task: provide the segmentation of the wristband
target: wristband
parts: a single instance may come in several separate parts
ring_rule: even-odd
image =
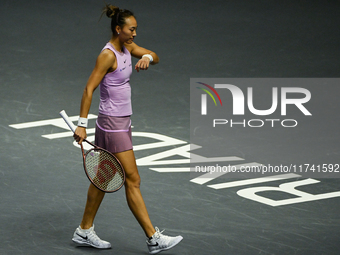
[[[89,119],[85,118],[79,117],[78,124],[77,126],[83,127],[87,128],[88,120]]]
[[[151,63],[152,61],[153,63],[153,58],[151,54],[145,54],[141,57],[143,58],[144,57],[148,57]]]

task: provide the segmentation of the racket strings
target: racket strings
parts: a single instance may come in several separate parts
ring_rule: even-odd
[[[105,191],[114,191],[118,189],[123,185],[124,181],[124,175],[123,170],[121,166],[113,156],[109,153],[103,150],[99,149],[94,149],[86,152],[85,162],[85,166],[87,173],[89,177],[98,188]]]

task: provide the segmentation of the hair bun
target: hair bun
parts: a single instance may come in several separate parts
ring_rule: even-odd
[[[103,12],[106,13],[107,17],[112,18],[116,13],[120,11],[120,9],[118,7],[111,5],[106,4],[106,5]]]

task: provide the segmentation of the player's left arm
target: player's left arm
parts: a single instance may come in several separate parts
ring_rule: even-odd
[[[159,58],[157,54],[154,52],[139,46],[133,42],[134,43],[129,44],[125,44],[125,46],[130,52],[132,56],[137,58],[140,60],[136,63],[135,67],[135,71],[136,69],[138,73],[139,70],[147,70],[150,64],[153,65],[157,64],[159,62]],[[152,56],[152,61],[150,61],[150,58],[146,56],[143,56],[147,54]]]

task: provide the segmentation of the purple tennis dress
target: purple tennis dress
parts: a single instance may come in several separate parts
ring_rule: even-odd
[[[131,121],[130,117],[132,113],[131,98],[131,89],[129,81],[132,73],[132,65],[130,52],[123,46],[122,52],[118,52],[111,43],[107,43],[102,51],[109,48],[116,55],[117,66],[116,70],[105,75],[100,84],[100,101],[98,118],[96,123],[95,144],[113,153],[121,152],[132,149],[131,126]]]

